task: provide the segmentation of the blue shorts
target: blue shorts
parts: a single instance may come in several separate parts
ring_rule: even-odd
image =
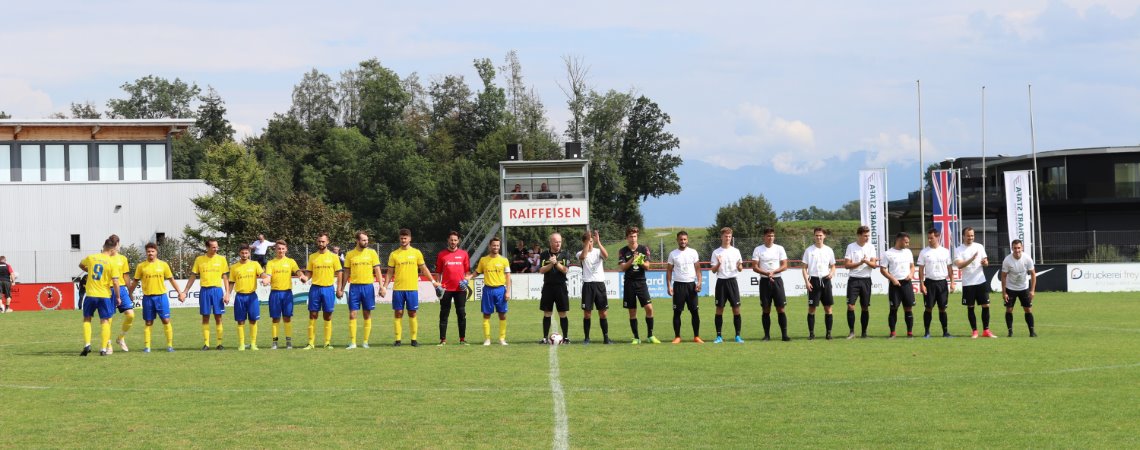
[[[122,302],[116,306],[119,312],[124,312],[134,308],[132,298],[126,286],[120,286],[119,292],[117,294],[112,292],[111,304],[114,305],[117,299],[121,298]]]
[[[336,300],[334,286],[323,286],[313,285],[310,289],[308,301],[308,311],[313,312],[322,311],[326,313],[333,313]]]
[[[397,311],[406,309],[410,311],[417,311],[419,307],[418,291],[393,291],[392,302],[392,308]]]
[[[237,322],[252,321],[256,321],[260,319],[260,302],[255,292],[246,294],[239,293],[235,297],[234,307],[235,319]]]
[[[376,300],[375,299],[375,289],[372,283],[367,284],[350,284],[349,294],[347,303],[350,311],[360,310],[363,306],[363,310],[371,311],[375,309]]]
[[[170,318],[169,297],[165,294],[157,295],[144,295],[142,299],[143,313],[143,320],[149,322],[154,321],[156,317],[166,320]]]
[[[101,298],[87,296],[83,302],[83,314],[84,318],[93,317],[97,310],[100,318],[101,319],[109,319],[113,317],[115,312],[114,304],[112,298]]]
[[[221,287],[214,286],[212,287],[204,287],[200,289],[199,296],[199,306],[200,314],[204,316],[212,314],[220,315],[225,313],[224,292]]]
[[[495,312],[504,313],[508,313],[507,301],[505,295],[505,286],[492,287],[484,286],[482,294],[481,310],[483,314],[491,314]]]
[[[269,309],[271,318],[275,320],[284,317],[293,317],[294,301],[293,291],[289,290],[271,290],[269,298]]]

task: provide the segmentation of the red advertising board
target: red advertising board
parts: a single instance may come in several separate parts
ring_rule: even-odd
[[[73,283],[18,283],[12,285],[12,296],[11,307],[16,311],[57,310],[75,310],[75,295]]]

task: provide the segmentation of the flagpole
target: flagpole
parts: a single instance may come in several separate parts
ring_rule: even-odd
[[[1042,239],[1043,237],[1040,208],[1040,192],[1038,184],[1039,179],[1035,140],[1035,133],[1032,98],[1032,85],[1028,84],[1029,113],[1031,138],[1031,146],[1033,162],[1033,188],[1036,213],[1037,231],[1038,234],[1037,239],[1040,252],[1037,256],[1038,263],[1045,264],[1044,251]]]
[[[982,171],[982,177],[983,181],[982,186],[982,231],[983,237],[982,242],[985,246],[987,242],[986,237],[986,231],[988,227],[986,220],[987,211],[986,210],[986,189],[988,180],[987,175],[986,149],[985,140],[985,87],[983,84],[982,91],[981,134]]]
[[[917,99],[918,107],[918,138],[919,162],[920,202],[920,208],[919,215],[921,228],[921,232],[920,236],[926,236],[925,221],[925,168],[923,163],[922,140],[922,118],[921,87],[920,80],[916,80]]]

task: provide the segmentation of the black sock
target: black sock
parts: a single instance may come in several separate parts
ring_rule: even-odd
[[[675,337],[680,338],[681,316],[681,311],[676,309],[675,308],[673,318],[673,326],[675,333]]]
[[[913,334],[914,316],[912,311],[904,311],[904,318],[907,329],[908,334]]]
[[[741,315],[735,313],[733,317],[733,322],[735,330],[735,335],[740,337],[742,322]]]
[[[939,318],[944,334],[948,334],[948,313],[944,310],[940,310],[939,314]]]
[[[583,323],[584,339],[589,339],[590,333],[591,323],[591,319],[589,318],[584,318]]]
[[[889,329],[892,334],[896,331],[897,317],[897,308],[891,308],[889,313],[888,318]]]
[[[690,310],[691,320],[691,324],[693,331],[694,337],[699,337],[700,318],[696,310]]]
[[[714,321],[716,332],[716,334],[718,337],[722,335],[723,315],[718,314],[714,316]]]
[[[771,337],[770,336],[771,318],[770,313],[764,313],[762,316],[762,324],[765,338]]]
[[[465,340],[466,332],[466,318],[465,305],[457,305],[456,308],[457,323],[459,334],[460,340]]]
[[[646,321],[647,331],[647,337],[651,337],[654,336],[654,318],[652,317],[648,317],[644,320]]]
[[[1025,313],[1025,320],[1028,328],[1031,333],[1035,332],[1034,331],[1035,325],[1033,313]]]
[[[787,325],[788,325],[786,313],[784,312],[778,312],[778,324],[781,330],[782,337],[787,337]]]
[[[632,332],[634,339],[639,339],[638,324],[638,322],[636,318],[630,318],[629,321]]]
[[[930,334],[930,326],[933,318],[932,311],[924,311],[923,318],[924,324],[925,334]]]
[[[568,317],[560,317],[559,320],[560,326],[564,339],[568,337],[569,326],[568,322]]]
[[[548,316],[544,316],[542,323],[543,329],[543,339],[546,339],[550,334],[550,330],[552,318]]]
[[[861,331],[863,335],[866,335],[869,324],[869,320],[870,316],[869,314],[869,310],[862,310],[860,318],[861,326]]]
[[[968,320],[973,331],[977,331],[977,321],[975,313],[975,307],[968,307]]]
[[[600,321],[601,330],[603,334],[603,339],[608,339],[608,318],[601,318]]]
[[[983,329],[988,330],[990,321],[990,308],[986,307],[982,309],[982,314],[981,314]]]
[[[850,333],[854,333],[855,327],[855,314],[854,310],[847,310],[847,322],[849,326]]]
[[[1011,312],[1006,312],[1005,315],[1005,320],[1007,327],[1008,331],[1012,331],[1013,325],[1013,313]]]
[[[832,329],[833,323],[833,314],[827,313],[825,315],[825,322],[826,332],[830,334]]]
[[[815,319],[815,315],[809,313],[807,316],[807,322],[809,330],[809,335],[814,335]]]

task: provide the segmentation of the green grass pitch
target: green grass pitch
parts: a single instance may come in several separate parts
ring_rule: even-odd
[[[792,342],[763,342],[758,299],[744,299],[744,344],[714,344],[712,300],[701,299],[701,328],[706,344],[632,346],[626,311],[614,309],[609,328],[618,345],[562,346],[556,350],[572,448],[754,448],[759,447],[936,448],[1140,447],[1140,293],[1089,294],[1041,293],[1035,301],[1039,338],[1028,338],[1021,310],[1015,313],[1015,338],[1005,339],[1004,309],[995,307],[991,326],[1002,338],[970,340],[964,306],[950,305],[951,338],[885,340],[888,307],[884,296],[873,298],[870,340],[806,341],[805,299],[792,298],[788,308]],[[334,317],[334,350],[271,351],[267,309],[259,335],[260,352],[236,352],[236,325],[227,314],[224,351],[202,352],[197,310],[175,309],[175,353],[142,354],[142,313],[128,337],[132,352],[82,358],[79,311],[17,313],[0,316],[0,448],[312,448],[345,447],[400,448],[550,448],[555,428],[549,348],[534,343],[542,332],[536,301],[511,303],[508,346],[436,346],[438,304],[425,304],[420,313],[420,348],[391,347],[391,313],[386,304],[377,308],[371,349],[345,350],[347,311],[340,305]],[[658,299],[656,334],[666,343],[672,336],[670,302]],[[846,336],[845,307],[835,308],[835,336]],[[582,338],[580,311],[570,311],[571,339]],[[481,343],[481,315],[469,317],[468,334]],[[293,336],[303,342],[307,317],[298,317]],[[682,336],[691,338],[688,313],[683,317]],[[922,309],[916,309],[916,330],[921,334]],[[154,328],[155,343],[163,343],[161,327]],[[817,319],[817,334],[822,337],[822,308]],[[592,338],[601,339],[596,315]],[[456,341],[454,314],[448,337]],[[732,334],[730,313],[724,328]],[[644,334],[643,310],[638,321]]]

